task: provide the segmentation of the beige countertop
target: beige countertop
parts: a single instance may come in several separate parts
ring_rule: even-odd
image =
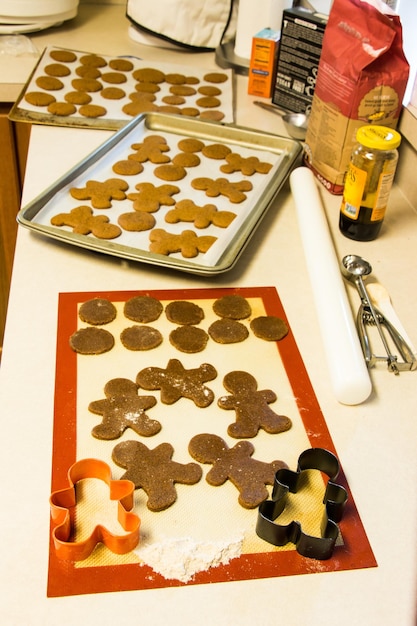
[[[338,403],[332,392],[293,200],[287,184],[269,211],[235,268],[213,279],[164,270],[80,250],[38,236],[19,228],[0,376],[2,441],[1,470],[3,504],[0,515],[3,549],[0,570],[2,593],[0,616],[4,625],[91,624],[174,624],[285,624],[289,626],[347,624],[415,624],[417,579],[416,536],[417,525],[416,400],[416,371],[393,376],[382,365],[371,371],[373,393],[366,402],[352,407]],[[46,594],[51,453],[58,293],[74,291],[198,288],[213,286],[276,286],[351,489],[378,565],[368,569],[133,592],[114,593],[47,599]],[[338,258],[352,252],[371,261],[375,277],[388,288],[397,312],[413,342],[417,345],[417,291],[415,286],[417,229],[417,212],[395,186],[381,237],[370,243],[353,243],[337,231],[339,199],[320,189]],[[167,51],[138,45],[129,39],[123,6],[82,5],[78,18],[60,28],[32,36],[38,50],[48,43],[109,54],[131,54],[152,60],[167,59]],[[33,126],[23,201],[24,205],[112,134],[102,131]],[[257,108],[246,92],[247,78],[236,77],[236,123],[282,134],[281,120]],[[169,61],[214,68],[213,54],[190,55],[169,52]],[[355,290],[348,289],[354,310],[359,302]]]

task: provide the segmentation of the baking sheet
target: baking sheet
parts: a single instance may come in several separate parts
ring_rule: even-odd
[[[182,96],[184,103],[171,106],[163,100],[175,94],[171,90],[178,88],[178,83],[163,81],[157,85],[159,90],[154,94],[155,98],[151,105],[158,108],[161,112],[176,111],[180,114],[192,114],[186,112],[193,108],[193,116],[201,118],[215,114],[222,123],[230,123],[234,122],[233,101],[233,71],[216,67],[211,70],[206,68],[190,67],[177,64],[148,61],[130,56],[118,57],[49,46],[43,52],[32,73],[10,112],[9,118],[15,121],[61,126],[93,128],[108,130],[115,130],[120,128],[132,119],[133,114],[128,114],[123,110],[126,105],[132,106],[132,98],[138,95],[137,86],[139,82],[134,76],[136,69],[157,69],[169,77],[175,75],[172,80],[177,80],[179,75],[187,79],[186,85],[195,92]],[[65,103],[69,93],[79,90],[84,91],[80,86],[75,89],[73,81],[82,78],[76,72],[82,66],[81,59],[94,54],[104,60],[105,66],[96,68],[99,75],[96,79],[103,87],[97,91],[86,91],[91,98],[90,104],[102,107],[107,111],[99,117],[87,117],[80,113],[80,105],[76,105],[74,113],[69,115],[58,115],[49,112],[47,106],[37,106],[27,101],[26,95],[30,93],[41,93],[50,95],[56,102]],[[38,79],[48,77],[48,67],[55,64],[63,66],[70,72],[67,76],[52,76],[62,82],[62,88],[53,90],[42,88],[37,83]],[[208,86],[215,87],[221,92],[215,96],[219,103],[215,106],[201,106],[199,101],[205,95],[200,90]],[[111,65],[116,59],[126,59],[134,66],[128,71],[115,71]],[[71,53],[75,56],[75,60],[68,62],[57,62],[50,54],[63,51]],[[105,89],[113,87],[123,91],[125,95],[116,99],[104,97]],[[123,74],[124,82],[107,82],[106,74]],[[217,83],[206,79],[213,72],[224,76],[227,80]]]
[[[284,183],[301,153],[301,144],[297,141],[247,128],[201,121],[181,116],[152,113],[138,116],[20,211],[18,215],[19,223],[38,232],[74,245],[133,260],[201,274],[216,274],[229,270],[234,265]],[[135,185],[142,182],[150,182],[156,186],[168,183],[178,187],[180,191],[173,200],[191,199],[197,206],[214,205],[218,211],[231,211],[237,216],[226,229],[211,224],[206,228],[195,229],[191,222],[167,223],[164,216],[173,206],[162,206],[154,215],[156,222],[154,228],[161,228],[175,235],[191,229],[199,236],[211,236],[217,239],[207,252],[188,259],[177,253],[166,255],[149,252],[149,231],[133,232],[123,231],[118,238],[110,240],[99,239],[91,235],[74,234],[70,228],[52,226],[50,220],[56,213],[65,213],[80,205],[92,206],[90,201],[77,201],[70,194],[71,187],[83,188],[89,180],[104,181],[115,177],[126,181],[129,186],[127,194],[136,192]],[[134,176],[120,176],[111,169],[115,162],[125,159],[134,151],[131,147],[153,133],[163,136],[170,147],[168,154],[172,159],[179,153],[178,142],[185,138],[196,138],[208,146],[218,142],[243,158],[256,156],[259,160],[272,165],[272,169],[266,174],[256,172],[249,176],[237,171],[226,175],[219,169],[226,161],[205,157],[199,152],[200,166],[186,168],[186,177],[178,181],[164,181],[154,175],[156,165],[150,162],[143,163],[144,171]],[[215,179],[223,178],[231,182],[250,181],[252,188],[242,203],[232,203],[226,196],[210,197],[203,191],[193,189],[192,180],[199,177]],[[127,199],[122,201],[113,201],[110,209],[103,210],[93,209],[94,215],[105,214],[115,225],[120,214],[133,210],[133,202]]]
[[[311,447],[323,447],[337,454],[290,328],[289,334],[279,342],[269,342],[258,339],[251,333],[243,343],[222,345],[210,340],[202,353],[184,354],[172,346],[167,336],[175,327],[164,315],[150,325],[159,329],[164,338],[161,345],[151,351],[133,352],[122,347],[119,337],[121,330],[133,324],[123,314],[124,302],[145,292],[121,292],[61,293],[59,299],[52,469],[52,491],[67,487],[67,471],[74,462],[83,458],[98,458],[110,465],[113,479],[119,479],[125,471],[113,463],[111,457],[113,447],[123,440],[140,440],[151,449],[166,441],[174,447],[174,460],[184,464],[193,460],[188,453],[188,441],[196,434],[204,432],[218,434],[232,448],[239,440],[228,436],[226,427],[236,419],[234,410],[225,411],[217,406],[217,399],[227,393],[221,381],[228,372],[242,369],[255,377],[259,390],[269,389],[277,393],[277,401],[270,405],[274,412],[291,417],[292,429],[273,436],[262,430],[251,441],[255,449],[253,458],[264,461],[283,460],[295,471],[300,453]],[[145,492],[137,489],[134,509],[141,519],[141,537],[138,549],[119,557],[100,544],[87,560],[76,563],[58,560],[51,541],[49,558],[48,595],[53,596],[179,586],[374,567],[376,563],[343,470],[336,481],[348,490],[349,498],[340,528],[340,535],[333,557],[325,562],[299,556],[293,544],[276,548],[256,536],[257,509],[245,509],[237,502],[238,490],[228,481],[220,487],[211,487],[204,478],[212,465],[203,465],[203,479],[194,486],[177,485],[178,500],[168,509],[157,514],[147,510]],[[177,358],[186,369],[197,368],[203,363],[210,363],[216,368],[218,376],[206,385],[215,393],[215,401],[205,409],[197,408],[192,401],[183,398],[170,406],[160,403],[159,392],[145,392],[157,397],[157,405],[148,411],[149,418],[160,420],[162,428],[158,434],[147,438],[140,437],[128,428],[118,440],[100,442],[91,435],[92,428],[102,420],[88,410],[89,402],[104,398],[103,387],[111,378],[124,377],[133,380],[139,371],[150,366],[165,368],[170,359]],[[275,288],[271,286],[235,289],[167,290],[146,292],[166,305],[173,300],[193,301],[203,308],[205,316],[199,326],[206,330],[217,317],[213,310],[214,300],[225,295],[238,294],[247,299],[252,309],[252,315],[241,322],[249,328],[250,320],[259,315],[276,315],[289,323]],[[115,336],[115,346],[110,352],[97,356],[77,356],[69,346],[69,338],[76,329],[86,326],[78,318],[79,305],[94,297],[108,298],[117,308],[117,319],[104,327]],[[322,512],[323,480],[317,471],[307,492],[307,499],[296,496],[280,521],[285,524],[297,518],[306,532],[319,533]],[[195,572],[187,570],[198,550],[208,553],[215,545],[225,552],[232,545],[230,561],[217,563]]]

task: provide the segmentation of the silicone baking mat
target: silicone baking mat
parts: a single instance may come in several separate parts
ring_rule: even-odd
[[[192,462],[187,443],[197,434],[210,433],[221,437],[231,449],[240,441],[227,435],[228,426],[236,420],[235,410],[223,410],[216,401],[228,393],[223,385],[224,376],[233,371],[242,371],[255,377],[258,391],[272,390],[278,398],[268,406],[275,412],[291,418],[292,428],[279,434],[269,434],[261,429],[250,441],[254,447],[253,458],[267,462],[282,460],[296,471],[298,458],[305,449],[318,446],[337,454],[278,295],[274,287],[183,290],[62,293],[59,298],[52,468],[52,491],[68,488],[67,472],[74,462],[87,458],[96,458],[110,465],[113,479],[120,479],[125,470],[112,462],[112,450],[121,441],[142,441],[150,450],[167,441],[174,447],[173,460],[183,464]],[[376,562],[342,468],[336,481],[347,489],[349,497],[333,556],[325,561],[302,557],[292,543],[277,548],[256,536],[257,509],[245,509],[238,502],[238,489],[229,481],[214,488],[204,478],[212,465],[201,464],[204,476],[194,485],[176,484],[177,501],[165,511],[153,512],[146,507],[147,497],[142,489],[136,489],[134,511],[141,518],[140,539],[137,549],[123,556],[113,554],[102,543],[83,561],[71,562],[57,557],[51,534],[47,596],[58,596],[191,585],[373,567]],[[200,409],[190,399],[182,398],[170,405],[161,403],[159,392],[139,391],[139,395],[154,395],[157,401],[147,414],[161,423],[161,431],[150,437],[141,437],[128,427],[118,439],[103,441],[92,436],[92,429],[100,423],[103,417],[88,410],[90,402],[104,399],[104,385],[115,377],[135,381],[138,372],[149,367],[166,368],[170,359],[176,359],[188,370],[211,364],[218,375],[205,385],[214,392],[214,402]],[[183,353],[171,343],[169,336],[176,327],[164,312],[171,301],[184,300],[198,304],[205,315],[198,326],[207,332],[212,323],[220,318],[212,307],[217,298],[234,294],[244,296],[251,308],[251,315],[240,322],[248,329],[248,337],[240,343],[219,344],[210,337],[205,348],[197,353]],[[77,355],[68,344],[71,334],[87,325],[79,319],[80,304],[96,297],[109,299],[117,309],[116,319],[103,327],[114,336],[114,347],[103,355]],[[137,295],[149,295],[159,300],[164,308],[159,318],[148,325],[160,331],[164,341],[157,347],[147,351],[126,350],[120,339],[121,331],[135,324],[123,314],[125,302]],[[302,499],[295,493],[287,521],[281,518],[280,523],[290,523],[292,515],[302,524],[304,531],[312,534],[322,518],[323,480],[319,471],[310,478],[309,497]],[[290,332],[280,341],[266,341],[255,336],[250,327],[251,319],[265,315],[277,316],[286,322]]]

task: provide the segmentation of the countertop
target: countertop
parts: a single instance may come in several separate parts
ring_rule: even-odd
[[[3,505],[0,512],[2,541],[0,618],[5,625],[87,624],[128,624],[139,621],[144,624],[288,624],[393,624],[416,624],[417,561],[416,548],[417,515],[416,410],[416,372],[405,372],[396,377],[381,365],[371,371],[373,394],[361,405],[349,406],[338,403],[332,392],[292,196],[287,183],[233,270],[211,279],[129,262],[84,251],[45,239],[19,227],[0,375],[2,440],[1,469]],[[46,598],[51,457],[58,293],[76,291],[201,288],[212,286],[275,286],[291,324],[292,330],[351,488],[363,524],[378,564],[376,568],[167,589],[54,598]],[[353,252],[371,261],[374,275],[389,291],[396,310],[413,342],[417,345],[415,274],[416,270],[417,214],[398,187],[394,187],[383,231],[375,242],[353,243],[338,232],[339,199],[319,188],[338,258]],[[47,43],[110,54],[134,54],[150,60],[167,59],[166,50],[142,46],[129,40],[123,5],[81,5],[79,16],[72,22],[32,38],[39,49]],[[23,198],[24,205],[109,136],[111,132],[34,126],[32,130]],[[283,134],[280,119],[255,107],[246,92],[247,79],[238,75],[236,85],[236,123]],[[169,52],[169,61],[214,68],[214,55]],[[347,288],[354,311],[359,303],[355,290]]]

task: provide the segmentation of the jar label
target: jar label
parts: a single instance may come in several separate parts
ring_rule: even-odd
[[[342,200],[341,212],[352,220],[358,219],[359,212],[365,188],[367,177],[367,172],[350,163],[347,171],[344,189],[343,202]]]

